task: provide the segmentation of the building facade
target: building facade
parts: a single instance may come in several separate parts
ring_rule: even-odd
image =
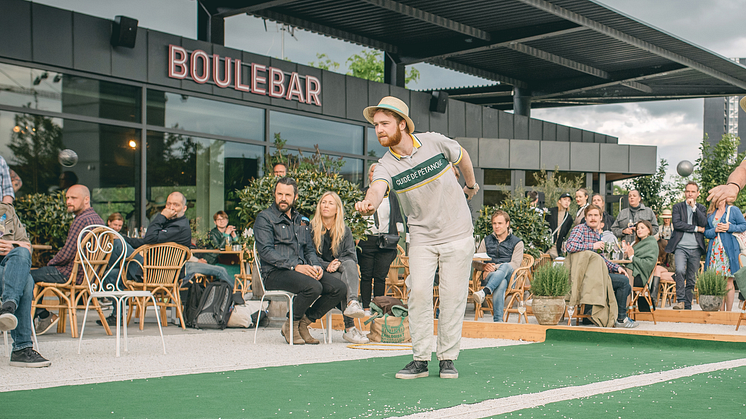
[[[139,27],[133,49],[111,45],[112,21],[20,0],[0,0],[0,131],[0,153],[23,179],[21,194],[53,191],[76,181],[91,188],[93,208],[104,218],[117,210],[125,215],[129,227],[146,226],[172,190],[179,190],[189,198],[189,218],[207,220],[199,229],[211,228],[212,213],[236,207],[231,193],[264,174],[265,156],[274,152],[275,138],[282,138],[289,153],[309,155],[316,151],[345,161],[341,174],[350,181],[363,185],[367,167],[387,151],[378,144],[374,131],[362,115],[362,109],[390,94],[407,102],[418,132],[436,131],[457,139],[473,158],[482,190],[473,205],[476,211],[484,203],[495,203],[516,186],[532,187],[533,171],[558,169],[568,176],[581,176],[594,191],[607,192],[611,181],[656,171],[656,147],[618,144],[617,138],[450,99],[444,113],[430,112],[431,94],[351,77],[307,66]],[[73,149],[80,158],[74,167],[62,167],[56,159],[59,149]]]
[[[708,142],[713,146],[719,142],[723,135],[728,134],[735,135],[743,139],[746,138],[746,113],[739,106],[740,97],[736,96],[728,97],[704,98],[703,129],[704,133],[708,138]],[[737,149],[739,153],[746,151],[746,144],[743,140]],[[746,65],[746,58],[732,58],[732,60]]]

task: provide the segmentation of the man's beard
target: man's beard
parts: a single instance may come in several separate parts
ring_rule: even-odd
[[[396,146],[401,142],[402,138],[401,131],[397,129],[392,137],[388,137],[390,136],[378,137],[380,144],[385,147],[392,147]]]
[[[283,200],[279,202],[276,202],[277,207],[279,208],[282,213],[286,212],[292,208],[294,204],[294,199],[292,202],[288,203],[287,201]]]

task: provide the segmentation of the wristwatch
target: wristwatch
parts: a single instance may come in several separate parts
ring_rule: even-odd
[[[472,190],[476,188],[478,188],[478,186],[479,186],[477,182],[476,182],[472,185],[474,186],[469,187],[468,185],[465,185],[466,188]]]

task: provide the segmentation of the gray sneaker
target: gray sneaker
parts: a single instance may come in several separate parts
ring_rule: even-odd
[[[345,331],[343,334],[343,339],[351,343],[356,344],[362,344],[369,343],[369,339],[361,332],[354,326],[350,331]]]
[[[439,362],[440,372],[440,378],[458,378],[458,372],[455,367],[452,360],[442,360]]]
[[[43,319],[39,318],[36,319],[36,323],[35,327],[37,336],[44,334],[50,330],[57,324],[59,319],[58,315],[49,313],[51,314],[48,317]]]
[[[413,360],[395,375],[395,378],[402,379],[412,379],[426,377],[429,375],[427,365],[429,364],[425,361],[421,361]]]
[[[618,328],[634,328],[638,327],[639,324],[632,320],[628,317],[624,317],[626,318],[621,322],[617,320],[616,322],[615,320],[615,327]]]
[[[348,317],[353,318],[361,318],[365,316],[365,312],[360,304],[357,300],[351,300],[348,304],[343,314]]]
[[[16,307],[15,303],[11,301],[5,301],[0,308],[0,331],[7,331],[14,330],[17,326],[18,320],[14,314]]]

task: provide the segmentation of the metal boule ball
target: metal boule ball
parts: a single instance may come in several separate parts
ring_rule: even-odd
[[[690,161],[686,160],[681,160],[683,161],[679,162],[676,169],[678,174],[683,177],[687,177],[693,173],[694,167],[692,163]]]
[[[65,149],[60,151],[58,158],[60,164],[65,167],[71,167],[75,165],[78,161],[78,156],[76,152],[70,149]]]

